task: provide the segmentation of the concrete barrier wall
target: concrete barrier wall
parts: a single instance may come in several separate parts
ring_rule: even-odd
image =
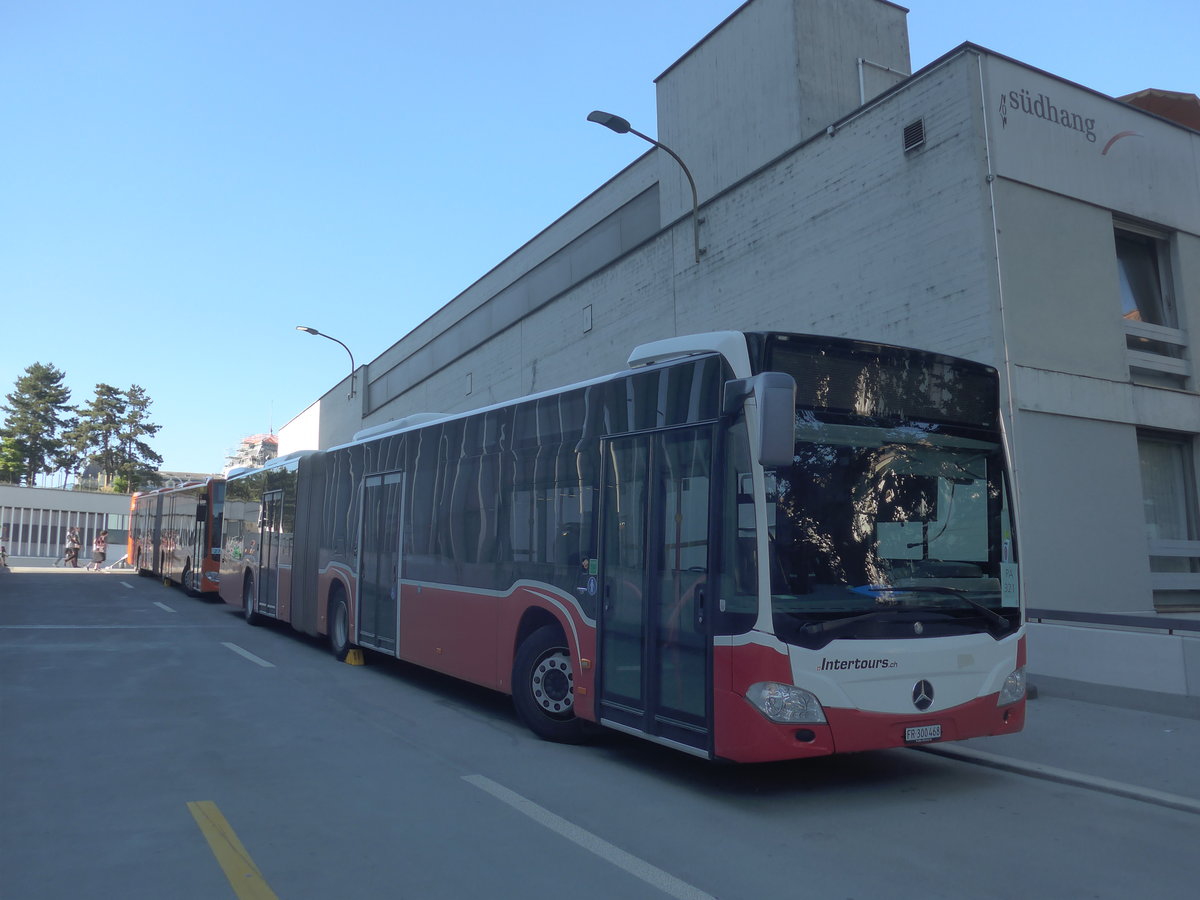
[[[1116,688],[1200,698],[1200,632],[1196,636],[1094,627],[1032,623],[1028,625],[1029,641],[1029,669],[1031,680],[1042,676]]]

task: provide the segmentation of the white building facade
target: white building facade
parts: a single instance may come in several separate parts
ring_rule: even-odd
[[[131,495],[8,485],[0,485],[0,546],[4,547],[10,566],[49,566],[63,559],[68,531],[77,528],[83,548],[80,554],[81,566],[85,566],[90,558],[92,543],[101,531],[107,531],[108,551],[107,564],[111,567],[125,557]]]
[[[658,137],[689,164],[701,197],[697,262],[690,189],[678,164],[653,148],[358,372],[359,395],[350,401],[343,381],[280,431],[280,453],[333,446],[360,429],[419,412],[459,412],[623,368],[630,349],[648,340],[711,330],[775,330],[846,336],[948,353],[988,363],[1001,372],[1014,463],[1025,595],[1035,609],[1162,618],[1200,610],[1200,527],[1196,490],[1200,410],[1194,344],[1200,323],[1200,133],[968,43],[910,77],[905,9],[880,0],[750,0],[658,79]],[[1031,630],[1031,669],[1044,677],[1200,698],[1200,634],[1068,626],[1048,619]]]

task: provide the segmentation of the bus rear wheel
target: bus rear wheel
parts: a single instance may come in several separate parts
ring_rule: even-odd
[[[574,711],[574,678],[573,665],[565,638],[558,626],[548,625],[538,629],[522,642],[515,657],[512,678],[514,704],[520,718],[529,729],[543,739],[563,743],[578,743],[589,738],[588,723],[576,717]]]

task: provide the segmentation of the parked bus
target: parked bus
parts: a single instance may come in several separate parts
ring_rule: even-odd
[[[127,560],[140,574],[157,577],[179,586],[192,595],[212,595],[218,593],[220,540],[225,484],[224,478],[211,478],[134,494],[131,500],[130,523]]]
[[[1025,631],[995,369],[927,352],[848,340],[777,333],[720,332],[666,340],[636,348],[624,372],[464,414],[414,417],[361,432],[347,446],[296,454],[228,476],[220,594],[252,623],[268,616],[328,640],[336,657],[366,647],[512,695],[519,718],[544,739],[581,741],[597,723],[713,760],[766,761],[1019,732],[1025,717]]]

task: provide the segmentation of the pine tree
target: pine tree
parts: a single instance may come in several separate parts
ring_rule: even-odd
[[[78,408],[79,420],[69,432],[71,450],[100,467],[103,485],[129,489],[155,480],[154,470],[163,460],[143,439],[157,434],[161,427],[148,421],[148,409],[152,401],[141,386],[134,385],[124,392],[108,384],[96,384],[96,394],[87,406]]]
[[[0,431],[0,438],[6,439],[8,456],[17,455],[21,462],[19,479],[32,486],[39,474],[47,474],[61,468],[59,458],[66,446],[60,434],[67,420],[63,415],[69,411],[70,390],[62,384],[66,374],[51,364],[33,363],[16,382],[15,390],[7,395],[8,405],[0,406],[6,414],[5,425]]]
[[[122,392],[111,385],[100,383],[95,387],[95,396],[86,405],[76,408],[79,415],[78,423],[72,431],[75,449],[98,466],[103,476],[102,483],[107,485],[117,473],[120,456],[120,441],[119,434],[125,410],[125,404]]]
[[[122,419],[119,435],[120,445],[119,477],[123,479],[129,489],[134,489],[149,480],[156,480],[155,471],[162,462],[162,457],[154,451],[141,439],[156,435],[162,427],[148,421],[148,410],[152,401],[141,386],[134,384],[125,393],[125,413]]]
[[[87,461],[85,433],[77,416],[73,416],[65,421],[61,434],[63,442],[63,447],[57,458],[61,469],[69,474],[76,475],[81,471]]]

